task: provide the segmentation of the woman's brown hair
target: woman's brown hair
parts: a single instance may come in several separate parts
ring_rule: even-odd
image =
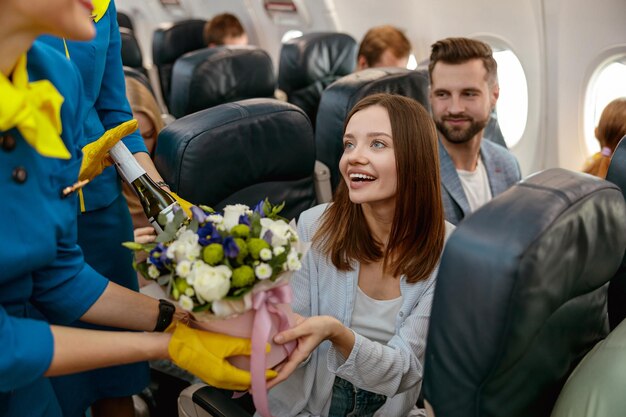
[[[363,214],[361,205],[350,202],[347,184],[341,180],[334,197],[334,201],[324,213],[320,226],[313,238],[313,244],[329,257],[338,270],[353,270],[352,261],[367,263],[383,260],[383,269],[396,276],[405,275],[408,282],[413,283],[428,278],[438,263],[444,243],[445,231],[444,215],[440,189],[439,161],[436,128],[428,112],[415,100],[401,96],[383,93],[366,97],[357,103],[347,117],[344,126],[344,132],[353,114],[371,106],[380,106],[386,109],[391,123],[394,153],[396,161],[397,183],[395,211],[388,244],[373,239]]]
[[[143,113],[150,119],[154,126],[157,135],[164,128],[165,124],[163,121],[159,107],[155,98],[148,88],[139,81],[127,76],[125,79],[127,96],[131,109],[135,113]],[[153,154],[156,147],[156,142],[152,152]]]
[[[598,125],[595,130],[595,134],[602,148],[602,152],[594,155],[589,163],[588,162],[582,171],[605,179],[610,164],[611,156],[620,141],[626,134],[626,98],[622,97],[611,101],[603,110]]]

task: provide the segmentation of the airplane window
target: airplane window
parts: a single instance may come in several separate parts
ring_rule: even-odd
[[[604,62],[596,71],[592,78],[587,90],[584,112],[584,130],[586,147],[590,154],[598,152],[600,148],[594,132],[600,118],[602,112],[605,106],[614,99],[620,97],[626,97],[626,56],[622,55]]]
[[[500,88],[500,93],[496,108],[498,123],[508,147],[510,148],[516,145],[521,138],[524,132],[526,124],[528,112],[528,93],[526,77],[524,71],[520,62],[516,55],[509,49],[494,49],[494,57],[498,65],[498,77]]]
[[[418,65],[415,55],[412,53],[411,53],[408,60],[406,68],[410,70],[414,70],[416,69]]]
[[[297,38],[303,35],[303,32],[299,30],[287,30],[283,35],[281,40],[281,44],[287,42],[292,39]]]

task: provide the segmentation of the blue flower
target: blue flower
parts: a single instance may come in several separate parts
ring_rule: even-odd
[[[225,238],[224,237],[223,246],[225,256],[229,257],[230,258],[236,258],[239,254],[240,250],[233,237],[229,236]]]
[[[198,242],[201,246],[206,246],[212,243],[221,243],[222,239],[216,227],[210,222],[208,222],[202,226],[198,229],[197,233],[199,237]]]
[[[262,200],[258,202],[253,209],[254,214],[255,213],[258,213],[262,219],[263,218],[266,217],[263,209],[264,203],[266,201]]]
[[[149,256],[150,263],[151,263],[156,267],[161,270],[165,269],[166,265],[170,263],[170,261],[166,255],[167,249],[162,243],[158,243],[156,247],[151,250]]]
[[[251,224],[249,216],[245,214],[244,214],[239,217],[238,225],[239,224],[243,224],[249,226]]]
[[[268,230],[267,230],[262,238],[265,241],[271,246],[272,242],[273,235],[272,231]]]
[[[206,213],[203,210],[196,206],[191,206],[190,210],[191,210],[193,217],[201,224],[205,222],[207,217],[208,217]]]

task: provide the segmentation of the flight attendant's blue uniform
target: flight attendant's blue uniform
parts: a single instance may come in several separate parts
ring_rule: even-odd
[[[36,41],[26,57],[30,82],[48,78],[65,99],[61,109],[62,139],[71,155],[69,160],[51,158],[42,156],[29,145],[15,128],[0,132],[0,243],[0,344],[0,416],[20,417],[32,416],[58,417],[62,415],[49,379],[42,376],[50,365],[53,354],[53,339],[48,322],[32,318],[34,308],[52,322],[68,324],[82,316],[104,291],[108,281],[84,263],[82,252],[76,243],[76,215],[78,200],[75,194],[61,199],[61,189],[76,183],[80,164],[80,148],[77,143],[82,134],[80,100],[82,89],[77,71],[61,54]]]
[[[83,106],[85,117],[83,125],[84,137],[80,143],[81,147],[98,139],[107,131],[133,118],[125,93],[125,85],[121,57],[121,41],[115,5],[112,0],[106,11],[96,23],[96,37],[90,42],[67,42],[70,60],[77,66],[83,79],[84,93]],[[78,217],[78,242],[84,253],[86,261],[97,271],[114,282],[130,289],[138,290],[137,276],[132,267],[132,252],[121,246],[122,242],[133,240],[133,227],[127,204],[121,190],[121,182],[114,167],[108,167],[82,190],[78,197],[82,214]],[[54,387],[66,417],[82,416],[85,409],[100,398],[125,397],[138,393],[149,384],[149,368],[146,362],[101,369],[53,379]],[[131,153],[147,152],[143,139],[137,131],[122,140]],[[65,52],[63,39],[45,36],[40,39],[61,52]]]

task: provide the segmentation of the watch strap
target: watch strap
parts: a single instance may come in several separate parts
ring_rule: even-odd
[[[164,299],[159,299],[159,312],[156,325],[153,331],[156,332],[163,332],[171,323],[173,319],[175,308],[174,304],[169,301]]]

